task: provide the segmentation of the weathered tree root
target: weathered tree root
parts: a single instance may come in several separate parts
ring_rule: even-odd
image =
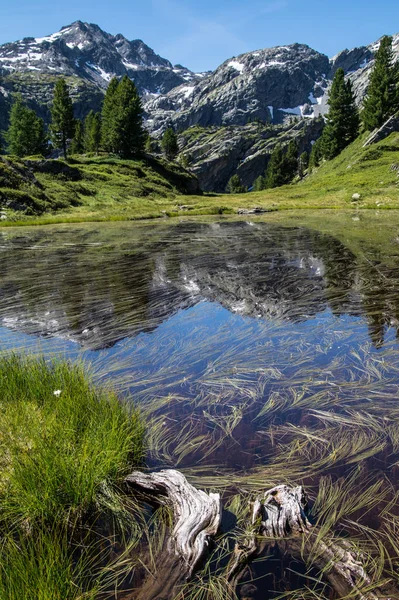
[[[266,492],[263,496],[256,499],[253,505],[250,528],[245,538],[236,545],[227,570],[227,585],[234,590],[246,571],[251,560],[277,544],[280,551],[305,562],[318,569],[329,583],[339,598],[351,597],[360,600],[399,600],[399,590],[375,589],[371,592],[372,582],[360,558],[347,541],[328,536],[320,539],[318,527],[312,527],[307,517],[307,498],[301,486],[293,487],[281,485]],[[174,597],[179,586],[192,577],[194,571],[207,549],[209,538],[217,533],[221,522],[221,503],[219,494],[208,494],[193,487],[180,472],[172,469],[148,474],[136,471],[126,478],[127,484],[159,503],[167,505],[173,510],[173,529],[168,544],[167,556],[159,557],[156,574],[148,576],[140,590],[128,597],[135,600],[168,600]]]
[[[158,503],[167,505],[172,509],[174,525],[168,545],[169,555],[162,563],[156,578],[146,583],[138,596],[146,600],[165,598],[170,598],[178,584],[190,578],[207,549],[209,538],[217,533],[221,522],[221,503],[219,494],[207,493],[192,486],[180,472],[175,470],[164,470],[148,474],[137,471],[130,474],[125,480],[128,485],[154,498]]]
[[[321,571],[339,597],[342,598],[348,596],[362,600],[392,600],[399,598],[399,592],[395,593],[380,590],[366,591],[372,582],[358,557],[347,542],[332,538],[319,540],[317,528],[312,527],[306,515],[307,500],[301,486],[293,488],[282,484],[266,492],[263,498],[257,498],[254,503],[252,514],[252,532],[244,542],[236,545],[234,555],[230,563],[228,578],[235,586],[245,572],[249,560],[263,552],[267,546],[276,543],[281,551],[289,554],[300,560],[308,562]]]

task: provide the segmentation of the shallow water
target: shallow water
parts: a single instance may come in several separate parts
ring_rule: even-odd
[[[97,381],[108,382],[141,405],[149,420],[149,464],[179,466],[199,485],[242,490],[262,489],[286,481],[306,484],[315,499],[321,482],[336,481],[338,477],[349,476],[353,492],[382,479],[390,487],[385,502],[397,494],[397,465],[399,457],[399,342],[399,263],[398,250],[399,214],[367,215],[367,222],[346,213],[339,218],[322,212],[317,215],[272,216],[267,220],[195,220],[147,223],[58,226],[1,231],[0,320],[0,347],[87,360]],[[381,526],[380,512],[370,509],[365,523]]]

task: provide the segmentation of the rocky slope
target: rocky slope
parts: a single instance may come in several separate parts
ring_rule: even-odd
[[[341,67],[352,81],[359,104],[365,96],[370,72],[374,62],[374,55],[379,45],[378,41],[368,46],[343,51],[331,59],[304,45],[296,44],[251,52],[228,60],[206,77],[178,87],[164,95],[150,99],[145,105],[148,118],[148,127],[155,135],[163,133],[166,123],[178,129],[185,129],[193,125],[243,125],[257,119],[277,124],[283,122],[289,114],[304,118],[313,118],[328,111],[328,90],[336,70]],[[394,38],[393,46],[395,54],[399,59],[399,33]]]
[[[180,86],[167,94],[150,100],[146,105],[150,129],[156,132],[163,129],[166,119],[178,129],[185,129],[193,125],[244,125],[253,120],[281,123],[287,115],[310,116],[314,114],[313,105],[318,105],[328,86],[328,76],[330,69],[329,58],[304,45],[295,44],[290,46],[261,50],[245,54],[226,61],[213,73],[188,85]]]
[[[288,123],[273,126],[259,122],[240,126],[230,126],[201,128],[197,126],[187,129],[179,137],[180,154],[179,158],[198,178],[201,188],[205,191],[223,192],[229,179],[234,173],[238,173],[242,182],[246,187],[250,187],[258,176],[264,173],[271,153],[278,142],[286,146],[293,137],[298,141],[299,154],[305,151],[310,152],[314,142],[320,135],[325,123],[320,119],[298,119],[294,118]]]

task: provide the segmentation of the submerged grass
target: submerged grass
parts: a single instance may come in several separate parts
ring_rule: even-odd
[[[62,298],[62,308],[69,321],[65,330],[92,351],[93,371],[98,381],[112,380],[122,393],[132,392],[148,422],[147,442],[150,460],[158,465],[180,468],[195,486],[224,492],[224,505],[236,520],[197,578],[184,588],[184,598],[232,598],[225,581],[227,554],[233,543],[248,534],[249,504],[257,493],[282,483],[303,484],[311,497],[312,517],[324,537],[335,534],[346,541],[367,567],[374,587],[389,578],[397,580],[399,557],[398,475],[399,427],[398,387],[399,355],[396,334],[398,327],[397,219],[380,215],[368,223],[330,215],[331,220],[309,217],[313,228],[330,233],[336,226],[342,243],[334,253],[331,235],[304,245],[300,227],[295,236],[274,237],[273,227],[265,227],[265,237],[255,238],[262,225],[256,218],[248,222],[245,253],[236,244],[237,228],[218,238],[222,223],[198,224],[198,237],[193,223],[168,230],[164,224],[81,229],[77,235],[66,235],[68,227],[27,234],[3,232],[5,284],[19,292],[20,306],[5,314],[18,315],[21,331],[49,307],[48,298]],[[95,455],[88,444],[81,446],[96,466],[101,458],[102,474],[97,480],[83,462],[69,459],[69,449],[83,434],[67,400],[67,443],[58,442],[66,457],[57,470],[77,466],[69,496],[60,485],[47,486],[42,510],[31,498],[33,485],[27,487],[24,511],[13,513],[24,541],[34,522],[59,511],[67,524],[74,524],[92,505],[108,509],[123,522],[125,515],[111,484],[121,471],[110,458],[103,462],[102,453],[108,448],[105,433]],[[51,414],[61,415],[65,383],[50,378],[50,392],[45,390],[43,373],[27,386],[13,384],[10,389],[28,388],[20,402],[11,401],[18,428],[1,403],[8,425],[0,429],[3,441],[11,438],[16,475],[29,466],[31,453],[37,448],[42,466],[52,453],[40,447],[35,431],[45,431],[44,441],[62,438],[63,428],[52,428]],[[253,579],[274,575],[265,584],[254,582],[269,599],[276,591],[287,590],[285,598],[332,598],[331,592],[307,565],[304,573],[296,573],[297,565],[283,564],[284,581],[274,574],[277,560],[264,556],[254,567]],[[150,519],[133,538],[145,537],[148,548],[133,565],[147,573],[155,574],[167,531]],[[310,280],[301,279],[301,294],[292,301],[292,289],[309,256],[321,259],[312,268],[324,266],[326,270]],[[3,442],[4,473],[0,490],[9,505],[14,471]],[[251,286],[245,278],[240,290],[228,276],[236,270],[235,253],[249,264]],[[231,315],[232,307],[253,294],[257,303],[251,315]],[[285,311],[273,311],[259,316],[262,306],[258,299],[285,303]],[[194,288],[197,280],[203,293],[219,290],[202,303]],[[276,279],[268,278],[268,254],[270,246],[276,274]],[[347,244],[352,250],[351,262],[339,261]],[[86,413],[95,410],[83,402],[82,428],[87,422]],[[34,281],[40,293],[17,280]],[[101,422],[92,415],[95,431],[103,431]],[[86,554],[83,570],[95,571]],[[255,247],[267,247],[258,261]],[[270,285],[256,289],[263,276]],[[4,547],[16,540],[12,537],[3,537]],[[374,323],[380,324],[380,336],[374,336]],[[286,215],[289,226],[295,225],[295,217]],[[227,266],[219,260],[229,250]],[[75,553],[82,539],[75,534]],[[317,305],[317,285],[323,301]],[[298,256],[305,259],[296,269]],[[305,221],[297,214],[297,226]],[[25,432],[29,425],[33,442]],[[274,220],[284,225],[280,214]]]

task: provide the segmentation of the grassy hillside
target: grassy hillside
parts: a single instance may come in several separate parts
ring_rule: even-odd
[[[84,218],[93,214],[99,217],[111,218],[116,215],[123,216],[126,212],[137,215],[158,216],[164,205],[168,206],[173,203],[177,195],[199,193],[198,182],[194,177],[178,165],[149,157],[138,160],[122,160],[108,156],[71,158],[67,163],[62,160],[45,160],[37,158],[19,160],[14,157],[0,157],[0,204],[4,221],[22,217],[39,216],[45,213],[62,212],[65,217],[72,214]]]
[[[383,141],[363,149],[367,134],[359,138],[332,161],[326,162],[299,182],[271,190],[228,196],[219,196],[219,201],[232,209],[260,207],[271,210],[314,208],[377,208],[399,208],[399,133],[393,133]],[[353,194],[360,194],[360,201],[352,201]]]
[[[261,208],[265,210],[371,208],[387,209],[399,207],[399,133],[394,133],[381,142],[363,149],[364,136],[357,140],[335,159],[322,165],[300,182],[272,190],[234,195],[219,194],[196,195],[196,180],[177,164],[150,158],[138,161],[125,161],[104,156],[89,158],[80,157],[69,162],[34,160],[20,162],[4,157],[0,163],[0,206],[7,209],[0,224],[11,225],[22,219],[39,223],[69,221],[134,219],[195,214],[232,214],[241,209]],[[353,194],[360,194],[360,200],[352,201]]]

